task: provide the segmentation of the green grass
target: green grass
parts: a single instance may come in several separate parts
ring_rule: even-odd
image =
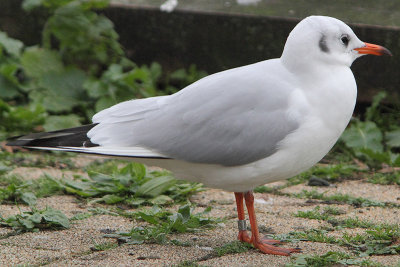
[[[171,267],[206,267],[206,265],[201,265],[197,263],[194,261],[186,260],[188,261],[184,261],[175,265],[171,265]]]
[[[341,252],[330,251],[322,255],[309,255],[305,254],[299,255],[295,255],[291,263],[285,265],[285,267],[301,267],[305,266],[310,267],[335,266],[350,266],[355,265],[362,266],[379,267],[383,267],[383,265],[379,263],[374,262],[370,260],[366,259],[355,258],[354,256]]]
[[[326,235],[329,232],[321,230],[311,230],[303,232],[298,232],[292,233],[286,238],[293,239],[303,239],[311,241],[329,243],[334,243],[349,247],[360,255],[364,256],[373,255],[396,254],[400,254],[400,245],[398,244],[400,239],[400,225],[396,224],[392,225],[388,224],[375,224],[371,222],[362,220],[355,218],[336,219],[332,216],[339,214],[336,212],[330,213],[325,210],[321,211],[320,207],[317,207],[309,211],[299,211],[293,216],[304,218],[322,220],[330,223],[337,228],[361,228],[366,229],[363,234],[351,235],[344,233],[341,238],[331,238]]]
[[[296,217],[312,219],[323,220],[328,220],[332,218],[332,215],[337,215],[344,214],[344,212],[335,207],[331,207],[329,206],[322,209],[318,206],[312,210],[308,211],[299,211],[295,214],[293,215]]]
[[[118,247],[118,244],[114,242],[111,242],[97,243],[94,241],[95,245],[90,248],[92,252],[93,251],[103,251],[112,249]]]
[[[219,247],[214,248],[214,252],[217,257],[220,257],[229,254],[233,254],[242,253],[248,251],[251,247],[252,249],[252,245],[238,241],[232,241],[232,242],[225,244]]]
[[[351,235],[345,232],[341,237],[337,238],[328,235],[329,231],[320,229],[312,229],[304,231],[290,232],[286,234],[276,235],[272,237],[282,240],[290,242],[307,241],[334,244],[349,247],[357,256],[362,257],[373,255],[381,255],[400,254],[399,235],[400,237],[399,225],[388,225],[382,224],[380,225],[374,225],[370,228],[365,230],[365,232],[361,234]]]
[[[367,181],[374,184],[388,185],[395,184],[400,185],[400,172],[393,172],[391,173],[375,173],[370,176]]]
[[[302,190],[300,193],[286,194],[285,195],[298,198],[315,199],[324,201],[330,203],[342,204],[346,204],[351,205],[355,207],[383,207],[400,208],[399,204],[391,202],[382,202],[360,197],[356,197],[346,194],[334,194],[326,196],[325,193],[327,192],[320,193],[315,190],[307,191],[309,190]]]
[[[264,185],[256,187],[253,192],[260,193],[269,193],[279,195],[283,195],[280,190],[291,186],[308,182],[311,177],[315,177],[320,178],[326,180],[330,182],[339,182],[349,178],[353,178],[358,172],[366,172],[355,165],[349,164],[317,164],[308,170],[298,175],[287,180],[287,183],[284,185],[273,187],[269,187]]]
[[[136,226],[132,228],[130,232],[121,232],[114,234],[105,235],[106,237],[117,238],[120,242],[124,242],[129,244],[156,243],[162,244],[169,243],[168,235],[172,233],[198,232],[205,229],[213,228],[219,223],[223,222],[222,219],[207,217],[206,216],[210,211],[212,207],[206,208],[203,212],[193,213],[193,207],[192,209],[188,203],[179,207],[178,212],[173,213],[166,209],[155,206],[149,209],[143,209],[129,214],[137,220],[142,220],[148,224],[145,226]],[[171,242],[176,244],[176,241]]]

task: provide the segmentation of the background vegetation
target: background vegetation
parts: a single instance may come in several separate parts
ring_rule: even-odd
[[[28,0],[23,2],[23,8],[28,11],[38,8],[47,9],[49,16],[42,33],[42,43],[27,48],[21,41],[10,38],[5,32],[0,32],[0,121],[0,140],[15,134],[37,130],[51,130],[78,125],[82,123],[89,123],[93,114],[116,103],[134,98],[148,97],[175,92],[205,75],[193,66],[187,70],[181,69],[167,75],[162,73],[162,67],[156,63],[139,66],[126,57],[110,20],[94,11],[107,7],[108,0],[75,1],[71,0],[58,1],[48,0]]]

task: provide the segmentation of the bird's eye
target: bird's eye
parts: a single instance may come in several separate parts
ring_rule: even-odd
[[[348,45],[349,41],[349,37],[347,35],[343,35],[341,38],[341,42],[346,46]]]

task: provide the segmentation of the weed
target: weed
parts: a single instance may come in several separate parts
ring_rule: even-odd
[[[347,218],[342,220],[336,221],[336,223],[339,227],[348,228],[370,228],[374,226],[375,224],[371,222],[362,220],[356,217],[357,218]]]
[[[275,239],[276,239],[289,242],[308,241],[327,243],[337,243],[337,241],[334,237],[328,236],[327,235],[328,231],[319,229],[309,229],[311,230],[301,231],[297,231],[299,232],[294,231],[284,234],[274,235],[270,235]]]
[[[60,211],[47,207],[43,210],[39,210],[31,206],[31,211],[23,212],[19,214],[6,218],[0,217],[0,225],[5,226],[11,227],[19,232],[33,231],[37,231],[40,229],[60,229],[69,228],[70,223],[68,218]]]
[[[238,241],[232,241],[232,242],[225,244],[219,247],[214,248],[214,253],[219,257],[229,254],[235,254],[245,252],[252,248],[252,245],[250,244]]]
[[[187,247],[193,246],[192,245],[191,243],[186,241],[184,242],[181,241],[176,239],[174,239],[170,241],[170,243],[176,246]]]
[[[178,263],[177,265],[173,265],[170,267],[205,267],[205,265],[200,265],[194,261],[191,261],[187,260],[189,261],[184,261],[180,263]]]
[[[361,259],[357,259],[352,256],[345,253],[341,252],[330,251],[325,254],[321,255],[296,255],[294,259],[293,259],[291,263],[285,265],[285,267],[298,267],[305,266],[309,267],[332,266],[346,266],[353,265],[377,267],[384,266],[380,264],[373,262],[369,260]]]
[[[61,193],[63,189],[60,183],[54,178],[48,175],[45,175],[37,179],[25,181],[17,175],[12,175],[10,176],[6,176],[0,177],[0,203],[5,202],[12,203],[14,202],[27,204],[31,206],[35,205],[38,197],[45,197]]]
[[[369,177],[367,181],[374,184],[380,184],[384,185],[395,184],[400,185],[400,173],[398,172],[393,172],[391,173],[374,173]]]
[[[331,165],[323,164],[319,164],[314,166],[310,169],[296,176],[289,179],[285,185],[277,186],[272,188],[264,185],[256,187],[253,192],[260,193],[270,193],[278,195],[284,195],[279,190],[283,189],[287,187],[307,182],[312,176],[335,182],[346,178],[353,177],[355,172],[364,172],[364,170],[360,170],[357,166],[348,164],[329,164]]]
[[[71,158],[74,157],[71,155],[64,152],[59,152],[45,153],[41,152],[40,154],[36,152],[32,151],[28,153],[18,152],[13,153],[3,152],[0,151],[0,159],[4,165],[10,169],[12,166],[27,167],[33,167],[42,168],[53,167],[59,169],[77,169]]]
[[[355,172],[359,172],[364,170],[360,170],[357,166],[348,164],[317,164],[310,169],[294,177],[289,179],[286,187],[303,183],[309,180],[313,176],[327,180],[331,182],[335,182],[341,180],[351,177],[353,177]]]
[[[343,214],[343,211],[341,211],[338,209],[334,207],[326,207],[321,211],[319,210],[321,210],[319,206],[318,206],[312,210],[308,211],[299,211],[295,214],[293,215],[296,217],[312,219],[323,220],[325,221],[330,220],[332,215],[336,215]]]
[[[253,191],[256,193],[270,193],[279,194],[279,189],[281,189],[280,187],[278,188],[273,188],[263,185],[261,186],[256,187]]]
[[[298,198],[302,198],[315,199],[322,200],[328,202],[335,202],[339,204],[343,203],[357,207],[392,207],[399,208],[400,206],[399,204],[390,202],[382,202],[369,199],[360,197],[355,197],[345,194],[335,194],[327,196],[323,193],[319,193],[318,191],[314,190],[308,191],[303,189],[300,193],[288,194],[286,195]]]
[[[291,195],[297,198],[317,199],[321,199],[320,200],[324,198],[324,193],[320,193],[316,190],[306,191],[308,190],[303,190],[299,193],[295,193]]]
[[[83,220],[91,217],[92,215],[93,217],[93,213],[88,213],[84,212],[86,213],[80,213],[76,214],[72,217],[69,219],[72,221]]]
[[[130,244],[140,244],[144,242],[157,243],[168,243],[167,235],[171,233],[195,232],[205,228],[211,228],[223,221],[220,219],[216,219],[203,216],[210,212],[211,208],[207,208],[202,212],[194,214],[193,211],[188,204],[187,204],[180,207],[177,213],[172,213],[164,209],[159,208],[158,206],[154,206],[150,209],[135,212],[130,215],[137,219],[142,220],[150,224],[150,225],[146,227],[142,226],[134,227],[130,232],[105,235],[108,237],[117,238],[121,242],[126,242]]]
[[[103,251],[115,248],[119,245],[118,244],[114,242],[97,243],[94,241],[95,245],[90,248],[92,252],[93,251]]]
[[[97,197],[91,202],[103,202],[107,204],[113,204],[123,202],[130,205],[137,206],[147,203],[161,205],[185,200],[189,195],[201,190],[201,184],[178,181],[165,171],[148,171],[144,165],[136,163],[130,163],[120,169],[115,164],[111,175],[90,171],[88,172],[89,178],[83,177],[79,177],[75,180],[63,180],[64,191],[83,197]]]
[[[334,207],[326,207],[321,211],[320,207],[318,206],[312,210],[308,211],[299,211],[293,215],[296,217],[314,219],[326,221],[334,226],[338,228],[371,228],[376,226],[376,224],[365,220],[361,220],[357,217],[353,218],[337,219],[331,215],[339,215],[345,213]]]
[[[360,159],[371,168],[375,169],[379,169],[383,167],[383,165],[396,166],[400,166],[400,154],[394,150],[400,146],[400,130],[396,123],[392,123],[398,120],[398,112],[393,112],[391,120],[383,120],[383,116],[380,115],[380,103],[387,95],[384,91],[375,96],[372,105],[367,110],[365,116],[365,121],[355,119],[347,130],[342,135],[341,140],[354,156]],[[391,121],[391,123],[386,122]]]
[[[400,254],[400,245],[398,244],[398,240],[400,235],[399,226],[397,225],[377,225],[372,229],[368,230],[363,234],[359,234],[352,236],[345,233],[339,243],[339,244],[346,245],[352,248],[361,256],[377,255],[396,254]]]

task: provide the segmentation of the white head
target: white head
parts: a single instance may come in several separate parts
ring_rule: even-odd
[[[311,16],[304,19],[292,30],[287,39],[281,59],[287,66],[298,68],[303,68],[308,65],[310,66],[309,62],[317,62],[319,67],[321,64],[338,65],[346,66],[350,67],[353,61],[364,54],[372,54],[376,55],[391,54],[386,48],[379,46],[366,43],[359,40],[350,27],[340,20],[331,17],[321,16]]]

